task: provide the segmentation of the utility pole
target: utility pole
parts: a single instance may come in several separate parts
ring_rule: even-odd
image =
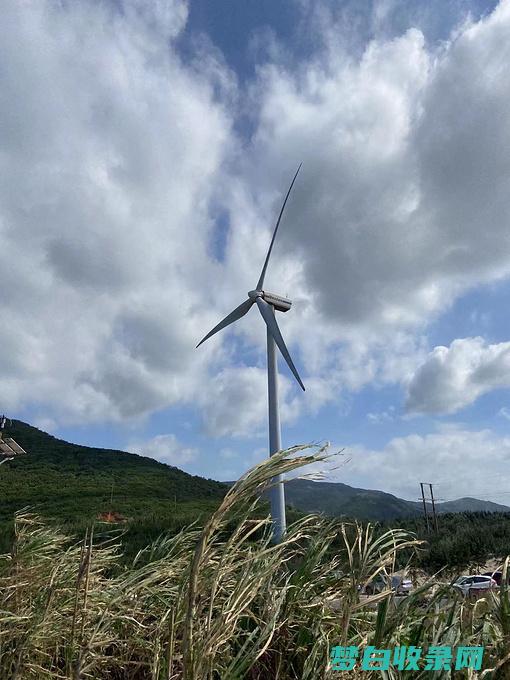
[[[435,508],[435,502],[433,492],[433,486],[430,482],[429,484],[430,492],[431,499],[434,524],[436,535],[438,532],[438,527],[437,516]]]
[[[424,483],[420,481],[420,485],[422,498],[423,505],[424,515],[426,523],[427,533],[430,534],[429,516],[428,515],[425,499],[424,488]]]

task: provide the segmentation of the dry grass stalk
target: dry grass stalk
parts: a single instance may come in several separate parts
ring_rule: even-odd
[[[373,527],[310,515],[291,525],[282,544],[271,544],[269,519],[253,516],[259,497],[274,476],[329,456],[323,448],[310,453],[306,447],[294,447],[252,469],[233,486],[201,532],[194,526],[174,536],[161,538],[139,554],[125,571],[113,569],[119,558],[119,542],[95,540],[92,530],[77,544],[26,511],[17,516],[13,550],[0,558],[0,680],[54,678],[107,680],[227,680],[242,679],[311,680],[341,677],[327,665],[331,646],[341,644],[382,647],[475,644],[486,645],[486,662],[482,677],[495,680],[505,673],[510,635],[510,607],[507,588],[472,603],[456,596],[448,583],[425,583],[397,607],[391,592],[360,599],[359,588],[381,573],[390,573],[420,546],[413,536],[397,529],[378,536]],[[415,675],[392,670],[385,675],[388,680]]]

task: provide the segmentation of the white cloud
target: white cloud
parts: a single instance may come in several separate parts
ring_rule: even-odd
[[[391,42],[371,42],[359,63],[342,57],[340,43],[336,54],[328,53],[326,63],[315,61],[293,75],[268,66],[263,80],[261,122],[255,148],[263,165],[268,154],[276,168],[282,168],[281,159],[299,157],[305,160],[300,190],[289,208],[292,228],[282,231],[282,239],[289,245],[298,233],[307,282],[313,285],[322,312],[347,324],[367,322],[398,326],[419,321],[444,308],[459,291],[481,280],[488,280],[509,272],[510,252],[505,236],[509,213],[507,197],[510,183],[510,165],[504,145],[509,125],[510,83],[502,75],[510,61],[510,47],[504,39],[510,25],[510,3],[504,2],[491,17],[467,29],[437,55],[428,51],[420,31],[412,30]]]
[[[198,450],[194,448],[184,446],[179,442],[174,434],[162,434],[154,437],[146,441],[134,441],[127,445],[127,451],[152,458],[167,464],[178,467],[185,467],[189,464],[195,462],[198,458]]]
[[[453,413],[475,401],[481,395],[497,388],[510,387],[510,342],[506,342],[488,345],[481,337],[454,340],[449,348],[440,346],[435,348],[417,370],[408,387],[407,411],[417,413]]]
[[[10,410],[34,402],[62,422],[128,419],[190,398],[208,367],[208,352],[193,353],[203,323],[201,293],[215,266],[206,249],[211,228],[209,207],[231,140],[231,118],[215,84],[192,68],[184,66],[169,42],[184,26],[187,8],[183,2],[125,2],[121,11],[105,3],[56,3],[49,1],[6,4],[3,8],[0,45],[0,99],[1,154],[0,221],[1,250],[0,293],[4,323],[0,328],[0,343],[6,367],[0,378],[2,398]]]
[[[206,433],[212,436],[244,436],[255,433],[259,436],[266,436],[267,428],[267,373],[265,369],[253,367],[229,367],[220,371],[197,398],[197,402],[202,409]],[[303,397],[299,395],[293,399],[290,395],[291,389],[290,380],[281,375],[279,381],[281,408],[281,419],[283,423],[294,421],[303,407]]]
[[[508,420],[510,420],[510,409],[506,407],[502,407],[499,411],[498,414]]]
[[[281,321],[282,330],[309,391],[302,398],[284,377],[282,415],[288,421],[369,383],[408,382],[424,355],[423,328],[459,295],[475,285],[510,274],[510,242],[507,237],[510,160],[505,148],[510,126],[510,82],[506,75],[510,58],[510,2],[505,0],[485,20],[465,25],[439,49],[430,47],[416,28],[388,40],[381,32],[358,57],[345,52],[344,27],[332,21],[309,60],[291,66],[281,50],[270,51],[272,62],[259,65],[255,79],[243,90],[214,47],[202,40],[190,62],[184,64],[173,43],[185,27],[187,11],[185,2],[155,2],[93,3],[11,2],[5,3],[0,30],[0,117],[0,174],[1,301],[4,322],[0,328],[3,364],[0,388],[5,407],[14,410],[34,401],[41,415],[63,422],[126,420],[177,404],[197,404],[202,410],[209,435],[252,435],[265,423],[265,371],[259,367],[266,337],[255,311],[233,331],[256,353],[241,357],[255,366],[240,367],[225,334],[194,352],[196,341],[236,305],[257,279],[282,191],[299,160],[305,164],[286,214],[267,279],[267,288],[291,295],[296,305]],[[212,251],[215,217],[223,210],[231,222],[224,261],[219,262]],[[232,130],[248,111],[253,137],[240,142]],[[387,25],[388,11],[376,20]]]
[[[246,211],[246,202],[236,194],[231,206],[236,229],[229,242],[229,262],[237,261],[241,252],[262,261],[264,242],[258,237],[261,223],[270,226],[280,199],[278,192],[300,160],[305,161],[274,252],[279,264],[268,271],[267,288],[288,292],[295,299],[289,337],[303,348],[304,365],[324,378],[334,357],[338,370],[336,384],[353,390],[373,381],[404,381],[409,378],[424,351],[417,341],[411,350],[412,335],[449,308],[452,301],[475,285],[508,276],[510,269],[510,243],[506,235],[509,215],[510,161],[505,150],[510,126],[510,82],[503,76],[510,62],[510,43],[504,38],[510,29],[510,3],[504,0],[492,14],[477,23],[465,23],[448,42],[435,49],[427,45],[420,30],[412,29],[393,39],[373,39],[359,59],[345,53],[341,25],[330,24],[326,48],[298,66],[271,62],[263,67],[250,99],[257,126],[243,174],[258,188],[256,210]],[[411,337],[406,357],[389,372],[385,370],[394,355],[392,339],[395,333]],[[246,272],[246,262],[242,257],[239,266]]]
[[[367,418],[371,424],[380,424],[395,421],[395,407],[391,406],[386,410],[378,412],[370,412],[367,414]]]
[[[510,484],[510,438],[499,436],[489,430],[473,431],[461,427],[424,435],[414,434],[393,439],[381,449],[368,449],[361,446],[345,447],[345,456],[350,460],[335,476],[335,480],[362,488],[383,490],[410,500],[418,500],[421,481],[438,484],[437,494],[439,498],[449,499],[466,496],[483,498],[510,505],[510,498],[507,494]]]

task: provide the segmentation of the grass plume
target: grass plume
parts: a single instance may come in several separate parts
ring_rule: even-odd
[[[328,667],[331,646],[340,644],[391,647],[398,645],[486,645],[486,662],[480,678],[504,678],[509,666],[510,606],[506,587],[474,602],[458,597],[447,582],[426,582],[397,607],[391,591],[360,599],[359,586],[410,561],[421,545],[413,535],[401,530],[389,530],[377,536],[372,527],[309,515],[292,524],[280,545],[271,543],[271,521],[256,511],[259,500],[274,476],[329,458],[325,448],[296,447],[280,453],[249,471],[230,490],[202,529],[192,526],[173,536],[162,536],[137,555],[127,567],[120,567],[121,538],[101,535],[91,529],[77,542],[26,511],[18,514],[12,551],[0,556],[0,680],[38,678],[156,680],[315,679],[340,677]],[[432,676],[428,673],[401,673],[392,669],[386,678]]]

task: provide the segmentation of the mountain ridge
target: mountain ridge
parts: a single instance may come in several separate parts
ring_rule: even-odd
[[[328,514],[351,516],[361,519],[375,521],[419,516],[423,514],[422,502],[405,500],[387,492],[353,487],[340,482],[330,482],[295,479],[286,483],[286,497],[287,503],[301,510],[309,512],[324,512]],[[492,502],[468,497],[464,497],[452,501],[436,502],[435,507],[438,514],[469,512],[510,512],[510,507]],[[426,502],[427,510],[432,515],[432,505]]]
[[[21,421],[13,420],[4,432],[6,436],[12,437],[28,452],[0,467],[0,522],[10,521],[17,510],[28,506],[39,514],[67,522],[83,523],[116,513],[134,522],[151,520],[155,531],[157,526],[175,528],[192,521],[215,509],[230,484],[188,474],[177,468],[144,456],[111,449],[105,449],[69,443]],[[383,491],[358,488],[343,483],[293,479],[286,482],[286,503],[301,512],[322,512],[329,515],[353,517],[363,520],[380,521],[420,516],[423,511],[421,502],[408,501]],[[510,512],[507,506],[468,497],[436,504],[436,512]]]

